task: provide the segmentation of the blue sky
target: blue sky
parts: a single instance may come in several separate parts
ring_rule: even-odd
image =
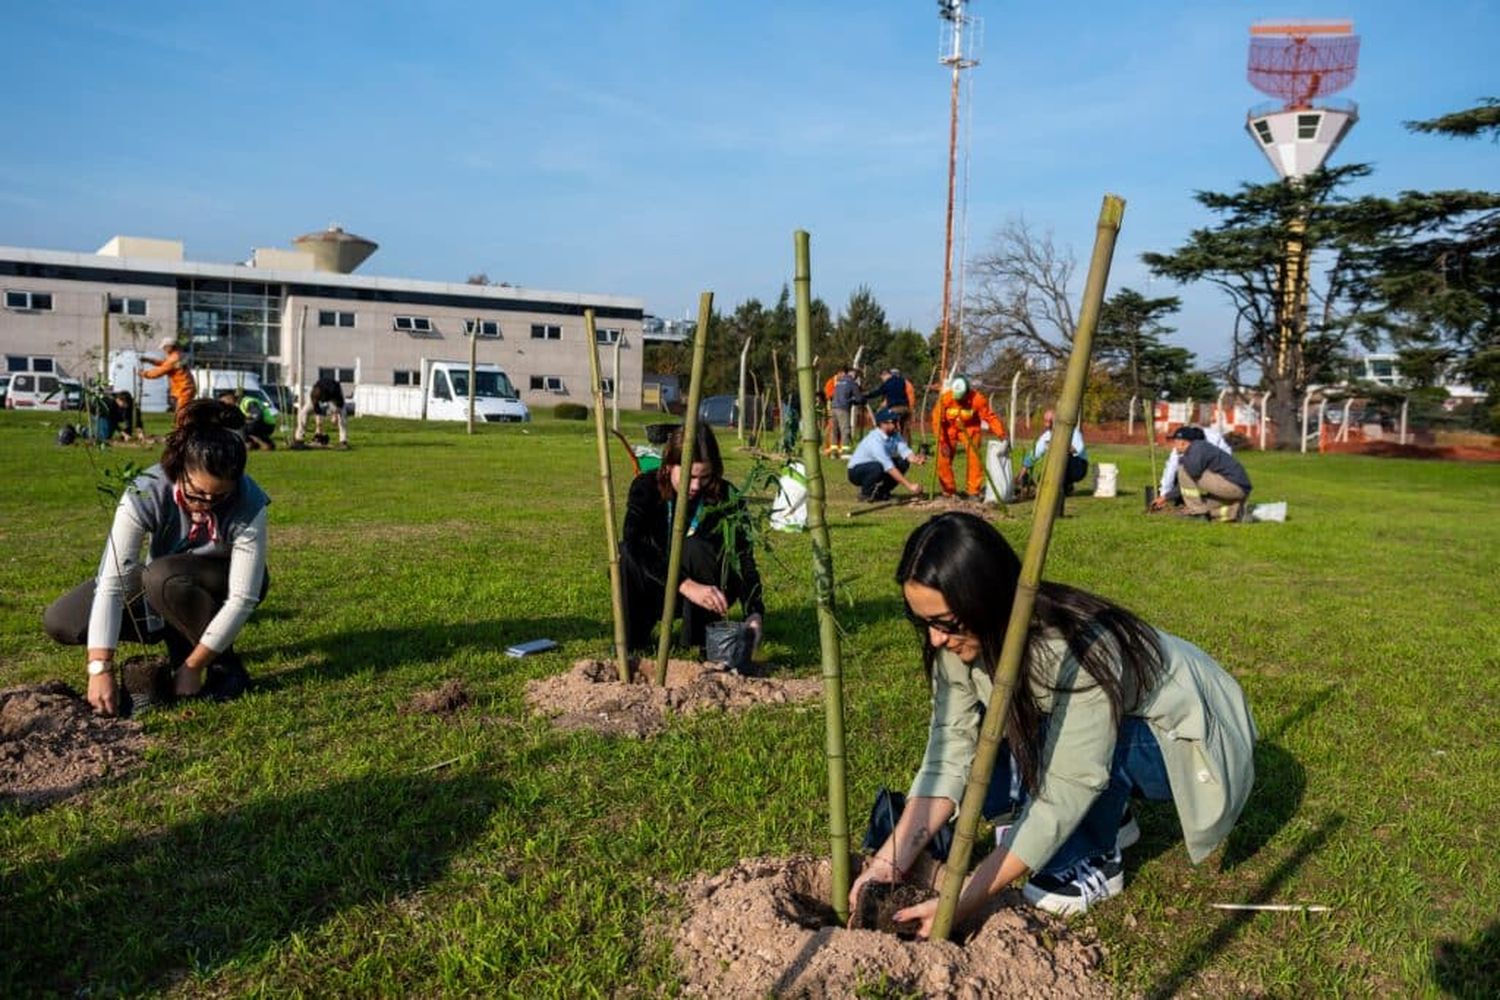
[[[360,273],[459,281],[475,271],[528,287],[641,296],[656,314],[683,316],[707,288],[726,311],[750,296],[772,301],[792,271],[792,230],[812,232],[814,292],[839,309],[857,285],[869,285],[893,322],[929,329],[940,319],[950,73],[939,64],[939,21],[934,0],[467,3],[94,3],[15,4],[7,14],[0,82],[11,96],[0,168],[0,243],[91,252],[116,233],[183,239],[189,259],[232,262],[333,221],[382,245]],[[1225,190],[1274,176],[1242,127],[1247,108],[1266,99],[1245,81],[1249,23],[1266,18],[1352,18],[1362,41],[1359,77],[1342,95],[1360,102],[1361,119],[1330,162],[1372,162],[1377,168],[1362,190],[1498,186],[1500,148],[1408,134],[1400,122],[1449,112],[1500,92],[1492,49],[1500,33],[1500,4],[1479,0],[1251,4],[1225,1],[971,3],[969,10],[983,20],[981,64],[969,73],[967,249],[976,254],[1005,220],[1020,215],[1086,260],[1102,193],[1114,190],[1129,201],[1110,286],[1148,289],[1140,252],[1171,249],[1207,218],[1191,199],[1194,189]],[[1176,340],[1212,363],[1228,352],[1228,311],[1208,288],[1187,291]]]

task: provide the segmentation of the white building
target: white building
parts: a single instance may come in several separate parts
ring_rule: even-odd
[[[374,243],[333,228],[297,238],[296,249],[258,248],[244,265],[186,261],[181,241],[116,236],[93,254],[0,246],[0,348],[9,372],[49,366],[83,378],[99,370],[106,322],[111,350],[135,346],[153,352],[164,337],[177,336],[197,366],[253,371],[268,383],[306,387],[323,374],[336,378],[357,398],[359,384],[412,385],[419,382],[423,359],[467,360],[470,330],[478,330],[478,360],[502,365],[528,404],[539,407],[566,400],[586,402],[591,392],[583,310],[593,308],[607,392],[615,390],[615,341],[620,341],[618,383],[622,407],[641,407],[643,299],[628,297],[357,275],[350,273],[377,248]]]

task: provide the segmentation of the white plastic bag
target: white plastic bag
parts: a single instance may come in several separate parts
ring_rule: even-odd
[[[778,481],[778,492],[773,504],[770,516],[770,524],[773,529],[782,531],[799,532],[806,529],[808,489],[804,463],[793,460],[784,466]]]
[[[1287,518],[1287,504],[1284,500],[1279,502],[1261,503],[1253,505],[1250,512],[1250,520],[1256,522],[1284,522]]]
[[[1112,463],[1097,463],[1096,468],[1096,485],[1093,496],[1100,498],[1113,498],[1117,496],[1118,466]]]
[[[1009,504],[1015,500],[1014,480],[1010,455],[1010,444],[1008,440],[991,439],[987,442],[985,461],[986,469],[988,474],[984,491],[984,503],[995,503],[997,498],[995,492],[996,488],[1000,490],[999,501]]]

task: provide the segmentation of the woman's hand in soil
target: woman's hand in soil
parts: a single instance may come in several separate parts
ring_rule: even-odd
[[[934,898],[896,912],[891,918],[893,924],[916,923],[915,935],[921,940],[929,939],[939,904],[939,898]]]
[[[91,676],[88,681],[87,700],[100,715],[113,716],[117,711],[117,691],[113,673],[107,670],[105,672]]]
[[[689,580],[682,583],[679,589],[682,595],[694,604],[709,611],[722,616],[728,612],[728,603],[724,594],[719,588]]]

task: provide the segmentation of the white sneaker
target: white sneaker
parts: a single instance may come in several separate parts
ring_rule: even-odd
[[[1127,809],[1122,816],[1117,833],[1116,852],[1121,851],[1134,845],[1139,841],[1141,834],[1140,829],[1131,811]]]
[[[1084,913],[1093,905],[1123,892],[1124,881],[1121,855],[1117,850],[1110,854],[1083,859],[1061,873],[1033,875],[1023,888],[1023,895],[1026,900],[1044,911],[1064,916]]]

